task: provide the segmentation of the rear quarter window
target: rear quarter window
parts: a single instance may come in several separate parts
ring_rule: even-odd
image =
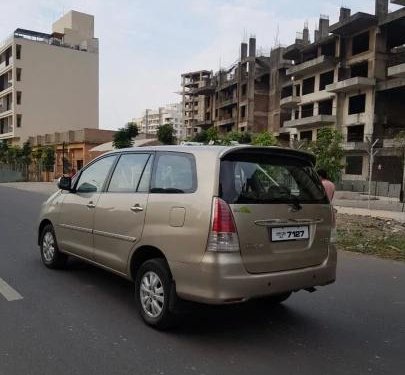
[[[220,197],[230,204],[263,204],[270,203],[274,204],[281,203],[329,203],[321,183],[312,166],[308,161],[295,157],[253,153],[255,154],[236,154],[227,155],[221,162],[220,177]]]
[[[151,184],[151,193],[183,194],[188,193],[194,193],[197,189],[197,179],[195,158],[192,154],[185,153],[166,152],[168,153],[157,153],[156,160],[154,167]]]

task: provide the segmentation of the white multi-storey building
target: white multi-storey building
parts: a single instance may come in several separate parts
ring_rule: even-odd
[[[154,110],[152,109],[147,109],[143,112],[142,116],[138,118],[134,118],[133,120],[138,126],[140,133],[156,135],[157,133],[158,127],[163,125],[168,124],[172,125],[176,133],[176,139],[183,139],[185,135],[184,125],[182,117],[182,103],[176,103],[174,104],[170,104],[164,107],[160,107]]]
[[[98,71],[98,39],[94,38],[94,16],[71,10],[53,24],[51,34],[18,28],[6,39],[0,43],[0,140],[8,140],[15,144],[23,144],[30,136],[88,128],[98,128],[99,100]]]

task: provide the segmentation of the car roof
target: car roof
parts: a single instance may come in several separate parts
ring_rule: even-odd
[[[276,154],[280,156],[293,156],[305,159],[309,161],[313,164],[315,164],[315,157],[313,154],[288,148],[284,148],[275,146],[266,147],[246,145],[228,146],[208,145],[198,146],[176,145],[156,146],[134,147],[119,149],[110,152],[109,154],[124,152],[138,151],[139,152],[181,152],[190,153],[195,155],[208,153],[216,155],[219,159],[230,153],[238,151],[248,151],[257,152],[262,151]]]

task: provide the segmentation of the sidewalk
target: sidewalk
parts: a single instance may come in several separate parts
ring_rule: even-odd
[[[367,210],[369,209],[368,196],[363,194],[351,192],[336,191],[334,201],[333,199],[333,204],[338,207],[357,208]],[[402,203],[400,203],[398,198],[377,197],[371,196],[370,205],[370,210],[384,211],[401,213],[404,207]]]
[[[390,219],[395,220],[401,223],[405,224],[405,213],[401,212],[381,210],[376,210],[372,209],[370,210],[363,208],[346,207],[338,206],[334,206],[340,214],[357,215],[362,216],[366,216],[384,219]]]
[[[58,189],[56,183],[57,182],[18,182],[14,183],[0,183],[0,187],[14,188],[14,189],[33,192],[45,194],[50,195],[57,191]]]

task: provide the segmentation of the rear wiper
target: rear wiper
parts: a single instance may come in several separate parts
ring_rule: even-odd
[[[289,198],[291,201],[288,205],[291,207],[294,212],[302,210],[302,206],[298,198],[295,196],[291,194],[290,193]]]

